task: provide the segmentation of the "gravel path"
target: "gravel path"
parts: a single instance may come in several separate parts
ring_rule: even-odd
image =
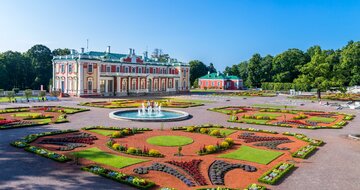
[[[329,189],[335,190],[338,189],[357,190],[360,186],[360,167],[358,167],[360,160],[360,141],[351,140],[345,137],[350,133],[360,133],[360,112],[353,110],[341,110],[341,112],[356,114],[358,116],[343,129],[339,130],[333,129],[309,130],[294,129],[232,123],[226,122],[228,116],[214,112],[206,111],[207,108],[231,105],[274,104],[291,104],[298,105],[304,101],[291,101],[282,96],[270,98],[260,97],[249,98],[245,100],[241,98],[218,97],[202,96],[184,96],[181,98],[213,100],[217,102],[212,103],[208,103],[204,106],[184,109],[180,109],[191,114],[193,118],[183,121],[163,123],[165,128],[188,125],[209,123],[220,124],[227,126],[233,126],[252,127],[273,130],[280,132],[289,131],[303,133],[311,137],[323,139],[326,143],[319,151],[304,162],[290,175],[279,185],[271,187],[271,189],[292,190],[314,189],[318,190]],[[85,126],[94,125],[132,127],[141,127],[160,128],[160,123],[149,123],[121,121],[110,119],[107,115],[114,110],[98,108],[90,108],[91,111],[68,116],[71,122],[62,124],[6,130],[0,130],[0,189],[45,189],[49,190],[62,189],[117,189],[128,190],[135,189],[120,184],[104,178],[93,175],[87,172],[83,172],[71,164],[61,164],[24,151],[13,147],[9,145],[10,142],[29,134],[55,130],[70,129],[78,129]],[[49,105],[76,106],[79,101],[89,101],[89,99],[79,99],[75,98],[59,102],[37,103],[32,103],[29,105]],[[305,106],[299,106],[298,109],[308,109],[315,110],[336,111],[334,107],[326,107],[318,104],[305,101]],[[11,107],[15,104],[0,104],[0,108]],[[28,104],[16,104],[16,106],[25,106]]]

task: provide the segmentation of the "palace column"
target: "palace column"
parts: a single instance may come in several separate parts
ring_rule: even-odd
[[[121,81],[121,77],[117,77],[117,95],[120,95],[121,89],[120,90],[121,87],[121,83],[120,85]]]
[[[79,72],[78,85],[79,89],[78,87],[78,94],[79,96],[84,93],[84,72],[83,63],[79,62],[79,63],[78,67],[79,66],[78,72]]]
[[[101,93],[100,90],[100,75],[101,65],[99,62],[97,65],[97,78],[96,82],[97,86],[97,93],[101,94],[99,93]]]

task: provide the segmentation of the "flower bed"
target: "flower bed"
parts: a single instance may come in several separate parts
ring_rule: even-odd
[[[274,134],[279,134],[275,131],[267,130],[252,128],[247,128],[235,127],[231,126],[226,128],[231,129],[244,131],[257,132],[267,133]]]
[[[135,168],[133,171],[138,174],[147,174],[149,171],[150,170],[158,171],[167,173],[174,176],[180,180],[184,183],[189,187],[194,187],[195,185],[195,184],[192,180],[187,178],[186,176],[179,172],[175,169],[166,165],[159,163],[154,163],[149,167],[143,167]]]
[[[20,139],[10,143],[11,145],[19,148],[23,148],[29,146],[28,144],[34,141],[40,137],[55,135],[69,133],[78,132],[78,130],[69,129],[67,130],[62,130],[58,131],[46,132],[35,134],[31,134],[24,137]]]
[[[65,137],[59,138],[47,138],[42,140],[39,144],[48,144],[57,145],[61,146],[56,149],[62,151],[67,151],[72,150],[79,147],[86,147],[86,144],[90,145],[94,144],[94,140],[95,140],[99,139],[97,137],[90,134],[81,132],[82,133],[77,133],[69,135]]]
[[[247,188],[243,189],[246,190],[266,190],[266,187],[255,183],[248,185]]]
[[[19,107],[17,108],[7,108],[0,110],[0,114],[9,113],[23,112],[27,112],[29,111],[29,107]]]
[[[200,156],[209,154],[216,153],[227,150],[227,149],[231,148],[234,144],[233,139],[229,138],[226,138],[223,142],[219,143],[218,143],[215,145],[209,145],[205,146],[205,145],[201,148],[200,149],[197,153]]]
[[[245,111],[239,107],[236,107],[228,106],[226,107],[211,108],[207,109],[207,110],[221,113],[229,115],[232,115],[243,112]],[[236,111],[235,109],[233,110],[230,108],[236,108]]]
[[[216,187],[212,188],[199,188],[195,190],[240,190],[238,189],[233,188],[221,187]]]
[[[143,149],[132,147],[128,147],[127,145],[123,145],[116,143],[112,140],[110,140],[106,143],[107,145],[107,146],[113,150],[121,152],[127,154],[139,156],[152,157],[164,157],[166,156],[162,154],[157,150],[153,149],[149,149],[145,147]]]
[[[144,179],[133,176],[128,175],[123,173],[107,169],[104,168],[99,166],[93,165],[91,166],[83,167],[80,169],[108,178],[121,183],[130,185],[135,187],[139,189],[147,189],[151,188],[155,186],[155,183],[152,182]]]
[[[319,146],[323,144],[323,141],[322,140],[314,139],[310,138],[303,134],[297,133],[288,132],[284,132],[283,135],[292,136],[296,137],[298,139],[303,141],[308,142],[311,144],[309,145]]]
[[[108,130],[116,130],[118,131],[126,129],[134,130],[139,131],[152,131],[152,129],[148,128],[135,128],[135,127],[130,129],[130,128],[113,127],[100,126],[90,126],[81,128],[83,130],[101,129]]]
[[[243,139],[245,143],[249,143],[263,141],[267,141],[284,140],[290,140],[286,137],[276,137],[260,136],[254,135],[254,133],[241,133],[243,134],[239,135],[238,136],[239,139]]]
[[[234,164],[220,160],[215,160],[210,166],[208,172],[209,177],[212,184],[215,185],[224,185],[224,177],[227,172],[234,169],[238,168],[242,168],[244,171],[249,172],[256,172],[257,170],[257,168],[253,166],[241,164]]]
[[[30,146],[25,148],[26,151],[31,152],[44,157],[49,158],[56,161],[61,162],[66,162],[71,160],[71,159],[64,155],[55,153],[48,150],[44,149],[34,146]]]
[[[276,118],[277,117],[262,116],[248,115],[243,115],[242,118],[249,119],[264,120],[275,120]]]
[[[316,150],[316,146],[310,145],[306,145],[308,146],[305,146],[301,148],[297,151],[293,153],[292,154],[293,157],[305,159],[307,156],[315,150]]]
[[[258,181],[263,183],[268,184],[274,185],[278,181],[287,173],[292,169],[294,168],[294,164],[284,163],[279,163],[279,164],[275,166],[275,167],[268,171],[263,174],[258,180]]]
[[[59,116],[54,123],[56,124],[61,123],[69,122],[68,118],[67,120],[67,115],[65,114],[63,114]]]
[[[203,186],[207,185],[205,177],[201,174],[199,167],[200,164],[202,160],[197,159],[186,162],[170,161],[165,162],[174,165],[181,168],[189,174],[195,181],[197,183],[202,186]]]

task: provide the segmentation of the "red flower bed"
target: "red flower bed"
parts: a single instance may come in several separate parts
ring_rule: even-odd
[[[286,140],[290,140],[286,137],[266,137],[262,136],[246,135],[243,134],[238,136],[239,139],[243,139],[245,143],[249,143],[263,141],[269,141]]]
[[[199,185],[203,186],[207,185],[206,181],[204,177],[201,173],[199,169],[199,165],[203,161],[199,159],[195,159],[187,162],[169,161],[165,162],[174,165],[181,168],[189,174]]]
[[[19,122],[21,120],[0,120],[0,125],[4,125],[9,124],[16,122]]]

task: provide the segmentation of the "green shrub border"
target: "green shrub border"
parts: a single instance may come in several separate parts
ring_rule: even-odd
[[[305,142],[309,142],[311,144],[309,145],[320,146],[324,143],[323,141],[318,139],[314,139],[310,138],[303,134],[299,133],[297,133],[285,132],[281,134],[289,136],[294,136],[296,138]],[[319,142],[317,143],[313,143],[312,140],[315,140]],[[299,137],[299,135],[302,136],[304,137]],[[307,141],[306,139],[307,137]]]
[[[308,145],[311,146],[312,146],[308,152],[307,152],[301,156],[297,156],[297,153],[301,150],[307,146],[304,146],[297,150],[296,152],[292,153],[292,157],[306,159],[308,155],[312,153],[313,151],[317,149],[317,147],[313,145]]]
[[[28,146],[23,149],[29,152],[33,153],[37,155],[39,155],[43,157],[51,159],[58,162],[66,162],[71,160],[70,158],[62,154],[60,154],[50,151],[49,150],[34,146]],[[32,148],[36,148],[37,150],[41,150],[46,152],[46,154],[41,154],[37,152],[32,150]],[[60,156],[58,158],[52,157],[50,156],[52,155],[56,155]]]
[[[129,185],[135,187],[139,189],[147,189],[151,188],[155,186],[155,183],[147,180],[145,180],[149,183],[145,186],[141,186],[137,184],[132,183],[132,182],[120,179],[115,177],[109,176],[102,172],[103,173],[98,172],[94,172],[89,169],[92,167],[98,167],[103,169],[106,170],[113,172],[117,172],[118,173],[123,174],[123,173],[115,171],[98,166],[94,165],[92,165],[90,166],[82,167],[81,170],[85,171],[102,176],[103,177],[113,180],[120,183]],[[124,174],[124,175],[129,176],[131,175]],[[133,177],[135,177],[134,175]]]
[[[263,180],[264,177],[271,173],[274,169],[277,169],[283,164],[285,163],[283,162],[276,165],[276,166],[266,172],[259,178],[258,177],[258,182],[259,182],[272,185],[276,184],[277,180],[278,181],[284,176],[292,169],[296,166],[293,164],[287,163],[289,166],[270,181]]]

